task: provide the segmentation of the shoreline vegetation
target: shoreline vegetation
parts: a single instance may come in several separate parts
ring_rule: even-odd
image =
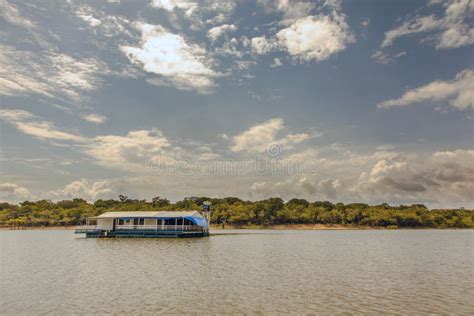
[[[131,199],[121,194],[118,200],[97,200],[93,204],[79,198],[54,202],[49,200],[27,201],[18,204],[4,203],[0,202],[0,229],[72,229],[77,225],[84,225],[87,217],[93,217],[105,212],[116,211],[129,211],[200,210],[204,201],[212,202],[211,229],[265,229],[280,230],[284,229],[309,230],[385,229],[412,228],[474,228],[474,210],[458,209],[428,209],[425,205],[421,204],[391,206],[385,203],[377,205],[371,205],[360,203],[352,203],[348,204],[319,201],[312,202],[302,199],[292,199],[286,202],[279,198],[273,198],[257,201],[247,201],[232,197],[223,198],[189,197],[175,203],[171,203],[166,198],[156,197],[151,201]]]

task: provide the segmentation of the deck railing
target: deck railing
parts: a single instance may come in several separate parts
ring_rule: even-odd
[[[179,225],[116,225],[115,228],[117,230],[149,230],[164,231],[162,230],[169,231],[203,231],[203,227],[199,226],[191,225],[181,225],[177,224]]]
[[[76,226],[75,228],[76,232],[80,231],[83,232],[90,232],[97,231],[101,231],[104,229],[99,228],[95,225],[84,225],[80,226]]]
[[[145,230],[166,231],[204,231],[204,227],[192,225],[116,225],[115,228],[117,230]],[[84,225],[82,226],[76,226],[76,231],[87,232],[99,231],[106,230],[94,225]]]

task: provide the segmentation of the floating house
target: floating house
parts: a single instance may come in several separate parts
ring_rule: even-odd
[[[200,237],[209,236],[209,226],[210,210],[203,208],[204,217],[199,211],[154,211],[132,212],[108,212],[92,218],[89,218],[86,226],[82,226],[76,227],[75,234],[84,234],[88,237],[94,237],[98,238],[103,237]],[[95,222],[95,225],[89,225],[90,222]]]

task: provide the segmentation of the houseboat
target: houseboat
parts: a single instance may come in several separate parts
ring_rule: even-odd
[[[106,212],[96,217],[88,218],[86,226],[77,226],[75,232],[77,234],[84,234],[88,237],[92,238],[113,237],[139,237],[143,238],[150,237],[200,237],[209,236],[209,227],[210,211],[203,207],[203,211],[204,217],[199,211],[150,211],[128,212]],[[95,221],[95,225],[88,224]]]

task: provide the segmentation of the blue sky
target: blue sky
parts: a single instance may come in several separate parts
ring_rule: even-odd
[[[238,1],[186,0],[29,2],[2,0],[0,4],[0,142],[0,199],[8,201],[48,198],[55,200],[78,197],[93,201],[100,198],[113,198],[121,194],[136,198],[167,197],[174,200],[192,195],[235,196],[251,200],[274,196],[352,202],[407,204],[424,203],[433,207],[473,207],[474,175],[473,121],[474,93],[473,23],[474,4],[469,0],[447,1]]]

